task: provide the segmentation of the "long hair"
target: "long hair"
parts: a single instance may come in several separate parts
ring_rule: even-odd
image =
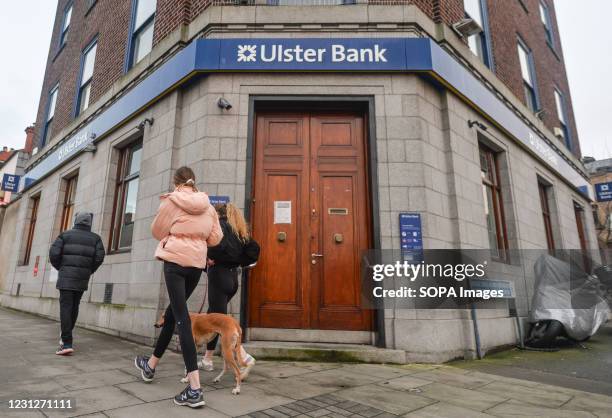
[[[191,187],[193,191],[197,192],[198,190],[195,184],[195,175],[192,169],[186,166],[182,166],[175,171],[173,178],[174,185],[178,188],[179,187],[186,186]]]
[[[249,228],[247,223],[243,215],[241,210],[231,203],[228,203],[223,205],[218,206],[217,209],[218,214],[222,217],[226,217],[228,223],[238,238],[243,242],[248,240],[250,236],[249,232]]]

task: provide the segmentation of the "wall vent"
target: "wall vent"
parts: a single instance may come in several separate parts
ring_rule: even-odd
[[[19,296],[20,294],[21,287],[21,283],[18,283],[16,292],[16,296]]]
[[[112,303],[113,289],[113,283],[106,283],[105,285],[103,303],[107,304],[111,304]]]

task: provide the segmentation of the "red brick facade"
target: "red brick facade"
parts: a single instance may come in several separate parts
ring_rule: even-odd
[[[487,0],[493,53],[495,62],[495,73],[510,89],[520,99],[525,102],[523,87],[517,48],[517,37],[519,36],[533,52],[539,95],[542,109],[546,112],[543,118],[545,125],[551,129],[560,126],[555,104],[554,91],[555,85],[565,97],[572,140],[572,149],[575,154],[580,157],[580,151],[576,127],[563,57],[553,0],[544,0],[549,8],[553,25],[554,39],[554,51],[547,43],[544,27],[541,21],[538,0],[515,0]]]
[[[64,11],[70,0],[59,0],[48,57],[46,70],[37,117],[36,130],[36,137],[40,139],[46,111],[49,92],[59,83],[59,87],[52,130],[48,137],[50,138],[70,123],[74,118],[77,81],[80,71],[82,50],[97,37],[97,49],[93,77],[90,103],[95,102],[123,73],[125,58],[125,48],[128,32],[131,6],[129,1],[121,0],[98,0],[92,8],[87,11],[87,1],[73,1],[72,16],[66,42],[63,48],[59,49],[59,40]]]
[[[131,9],[131,0],[99,0],[87,11],[87,1],[59,0],[37,119],[37,138],[41,137],[49,91],[59,82],[60,86],[52,132],[50,138],[73,120],[78,76],[80,69],[81,52],[97,35],[98,43],[90,103],[94,102],[110,88],[124,73]],[[559,125],[553,93],[555,85],[566,97],[569,126],[572,135],[574,152],[580,156],[578,141],[561,49],[552,0],[545,0],[549,5],[554,28],[556,53],[547,45],[543,26],[540,20],[538,0],[522,0],[523,7],[520,0],[486,0],[487,4],[496,74],[520,100],[525,101],[516,45],[518,33],[532,50],[534,55],[540,101],[545,112],[544,123],[551,129]],[[158,0],[155,20],[154,45],[178,27],[189,24],[207,7],[218,4],[235,4],[233,0]],[[373,4],[387,5],[394,4],[415,4],[435,22],[451,25],[464,17],[463,0],[369,0]],[[72,17],[66,45],[59,52],[59,39],[64,10],[69,1],[73,1]]]

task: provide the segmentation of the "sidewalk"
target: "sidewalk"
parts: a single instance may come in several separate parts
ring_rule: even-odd
[[[0,308],[0,416],[79,416],[88,414],[92,417],[172,417],[176,416],[231,417],[246,415],[259,418],[288,416],[341,418],[346,417],[492,417],[526,416],[531,417],[612,417],[612,397],[448,366],[426,365],[386,366],[382,365],[259,361],[238,397],[231,394],[233,376],[227,373],[220,384],[211,384],[215,372],[201,372],[207,406],[199,410],[175,406],[170,399],[186,386],[179,382],[183,368],[181,355],[171,352],[166,353],[152,384],[142,383],[132,361],[136,353],[149,353],[151,349],[113,337],[77,328],[75,335],[75,356],[64,358],[54,356],[60,328],[56,322]],[[76,406],[71,410],[9,410],[7,404],[9,399],[72,399]]]

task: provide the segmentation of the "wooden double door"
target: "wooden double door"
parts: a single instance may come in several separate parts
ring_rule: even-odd
[[[250,327],[364,331],[372,329],[372,311],[361,308],[360,258],[363,250],[370,248],[371,229],[364,117],[358,113],[332,111],[324,112],[265,111],[257,113],[255,123],[254,182],[251,215],[253,234],[262,247],[260,262],[250,275],[248,299]]]

